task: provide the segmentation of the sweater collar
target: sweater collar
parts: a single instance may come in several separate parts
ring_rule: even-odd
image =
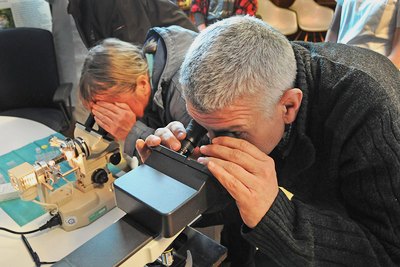
[[[292,43],[293,48],[297,64],[297,72],[295,84],[295,87],[303,91],[303,97],[301,106],[295,121],[287,131],[281,141],[271,154],[279,163],[278,166],[278,172],[281,177],[294,177],[312,165],[315,160],[315,149],[310,139],[306,134],[307,118],[307,113],[310,97],[310,91],[313,91],[312,85],[311,64],[310,65],[311,60],[309,52],[298,44]]]

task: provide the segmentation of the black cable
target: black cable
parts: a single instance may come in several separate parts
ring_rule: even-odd
[[[37,253],[33,250],[25,236],[25,234],[29,234],[44,230],[62,224],[61,216],[58,213],[48,220],[45,224],[34,230],[22,232],[15,231],[2,227],[0,227],[0,231],[1,230],[14,234],[20,234],[21,238],[29,252],[32,258],[35,263],[36,267],[40,267],[43,264],[53,264],[57,262],[41,262],[39,257]]]
[[[24,243],[24,244],[28,250],[32,258],[35,263],[36,267],[40,267],[40,259],[36,252],[32,249],[29,243],[24,235],[22,233],[21,238]]]
[[[34,233],[40,231],[62,224],[61,218],[59,214],[57,214],[54,216],[43,225],[38,228],[34,230],[22,232],[15,231],[2,227],[0,227],[0,231],[1,230],[14,234],[21,234],[21,235]]]
[[[32,258],[35,263],[36,267],[40,267],[43,264],[53,264],[57,262],[41,262],[39,257],[37,253],[33,250],[25,236],[22,233],[21,238],[29,252]]]

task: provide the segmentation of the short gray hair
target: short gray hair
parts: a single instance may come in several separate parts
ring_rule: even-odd
[[[180,81],[183,87],[185,98],[196,110],[207,113],[222,109],[230,105],[240,97],[245,96],[253,96],[260,98],[260,103],[255,103],[266,109],[267,112],[271,112],[272,107],[278,102],[284,91],[293,87],[296,75],[297,66],[292,46],[286,37],[259,19],[248,16],[235,16],[220,21],[212,25],[199,34],[188,51],[181,68]]]

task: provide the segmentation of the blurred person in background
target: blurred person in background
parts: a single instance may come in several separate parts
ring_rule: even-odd
[[[192,0],[191,12],[194,16],[195,24],[200,32],[208,26],[222,19],[227,18],[234,15],[248,15],[255,16],[257,11],[257,0]]]
[[[182,10],[173,2],[169,0],[126,0],[122,1],[102,0],[69,0],[68,12],[74,19],[82,40],[86,47],[89,48],[95,45],[103,39],[113,37],[128,42],[140,45],[144,44],[147,33],[151,27],[166,27],[176,25],[197,32],[197,29],[192,22]]]
[[[386,56],[400,69],[400,0],[336,0],[337,3],[333,20],[330,28],[327,33],[326,42],[334,42],[347,44],[367,48]]]

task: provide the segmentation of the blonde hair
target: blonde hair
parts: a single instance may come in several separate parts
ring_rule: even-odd
[[[79,86],[79,90],[80,96],[83,101],[92,101],[95,95],[106,92],[108,89],[113,88],[113,92],[117,93],[121,92],[134,91],[136,87],[136,79],[141,75],[147,74],[148,70],[148,65],[144,55],[140,47],[120,40],[115,38],[107,38],[97,45],[90,49],[82,68]]]

